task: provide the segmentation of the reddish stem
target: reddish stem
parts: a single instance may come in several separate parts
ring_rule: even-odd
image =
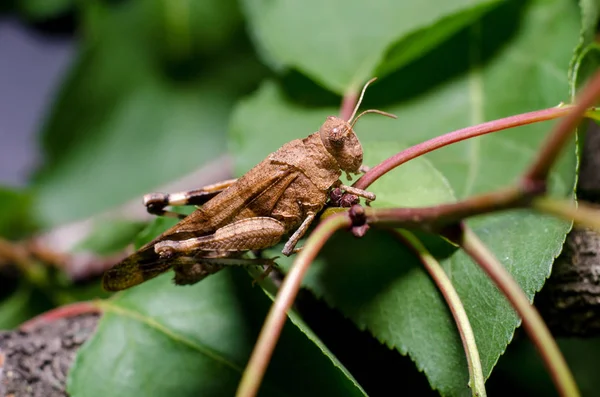
[[[493,254],[470,228],[461,223],[456,231],[459,237],[456,241],[451,235],[450,239],[455,240],[461,247],[487,274],[510,303],[521,318],[525,329],[541,356],[558,391],[561,396],[575,397],[580,395],[576,382],[559,348],[539,313],[531,304],[526,294]]]
[[[340,108],[340,118],[344,120],[349,120],[356,105],[358,98],[358,92],[353,92],[351,93],[346,93],[343,98]]]
[[[585,87],[578,99],[574,107],[561,122],[557,124],[552,133],[545,142],[544,146],[538,152],[537,157],[523,177],[524,181],[545,181],[549,171],[559,154],[585,114],[588,108],[593,106],[600,92],[600,72],[597,72]]]
[[[458,202],[438,205],[429,207],[409,208],[364,208],[369,224],[377,224],[383,226],[396,227],[433,232],[438,232],[446,226],[450,225],[472,216],[508,209],[526,207],[533,196],[539,193],[535,190],[525,190],[519,187],[510,187],[504,189],[471,197]]]
[[[471,138],[506,129],[534,123],[558,118],[569,114],[573,106],[562,106],[526,113],[492,121],[454,131],[431,139],[411,147],[385,160],[371,169],[352,185],[353,187],[365,189],[382,176],[394,168],[406,162],[422,155],[450,144],[462,141]]]
[[[22,331],[28,332],[41,326],[55,321],[59,319],[72,317],[84,314],[100,313],[100,310],[98,306],[92,302],[87,302],[78,302],[56,308],[41,314],[23,323],[19,328]]]
[[[346,212],[330,216],[319,224],[311,234],[300,252],[294,261],[292,267],[285,278],[270,309],[243,375],[236,394],[237,397],[254,397],[257,393],[271,358],[276,344],[287,318],[287,311],[291,308],[305,274],[320,250],[329,238],[338,230],[351,226],[351,221]]]

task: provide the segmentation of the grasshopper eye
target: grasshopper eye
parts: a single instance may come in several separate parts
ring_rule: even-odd
[[[319,131],[321,139],[323,143],[327,148],[327,144],[330,143],[336,146],[342,143],[344,139],[352,129],[348,123],[344,120],[340,118],[333,116],[329,116],[326,120],[321,127]]]

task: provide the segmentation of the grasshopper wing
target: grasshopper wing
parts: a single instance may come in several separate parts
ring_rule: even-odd
[[[287,188],[298,175],[298,171],[292,167],[273,164],[269,160],[265,160],[244,175],[234,184],[223,191],[187,217],[152,241],[147,245],[153,245],[162,240],[173,240],[178,241],[209,234],[230,223],[241,218],[260,216],[270,216],[273,209]]]
[[[160,258],[154,251],[153,246],[146,246],[128,257],[104,273],[103,280],[102,279],[103,288],[108,291],[117,291],[126,289],[153,278],[166,271],[171,267],[167,260]]]
[[[160,235],[106,272],[103,279],[103,286],[106,290],[115,291],[129,288],[155,277],[171,268],[169,261],[156,254],[153,246],[160,241],[169,240],[178,241],[213,233],[219,228],[240,217],[268,216],[289,184],[297,177],[298,172],[294,168],[271,164],[267,159],[241,177],[237,182],[220,193],[180,222]]]

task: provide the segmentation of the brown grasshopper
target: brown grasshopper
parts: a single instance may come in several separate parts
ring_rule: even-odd
[[[104,276],[103,285],[106,290],[116,291],[132,287],[173,268],[175,284],[192,284],[229,265],[256,265],[269,263],[269,260],[241,258],[245,252],[265,249],[278,243],[283,236],[295,229],[281,252],[287,256],[294,252],[296,245],[324,205],[333,189],[339,190],[374,201],[376,196],[369,192],[343,185],[339,179],[343,172],[356,174],[361,171],[363,153],[361,145],[353,130],[355,122],[365,113],[377,113],[394,118],[396,116],[377,110],[366,110],[354,118],[367,87],[375,78],[364,85],[359,100],[349,120],[329,116],[318,131],[301,140],[297,139],[285,144],[240,178],[226,181],[197,190],[170,194],[155,193],[144,196],[144,203],[150,213],[161,215],[180,215],[163,209],[168,206],[204,204],[177,224],[107,271]]]

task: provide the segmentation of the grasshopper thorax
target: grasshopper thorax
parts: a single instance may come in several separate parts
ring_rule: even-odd
[[[336,160],[342,170],[349,173],[357,173],[363,161],[363,152],[362,147],[351,125],[346,121],[340,118],[333,116],[329,116],[319,129],[319,132],[322,143],[326,149]]]

